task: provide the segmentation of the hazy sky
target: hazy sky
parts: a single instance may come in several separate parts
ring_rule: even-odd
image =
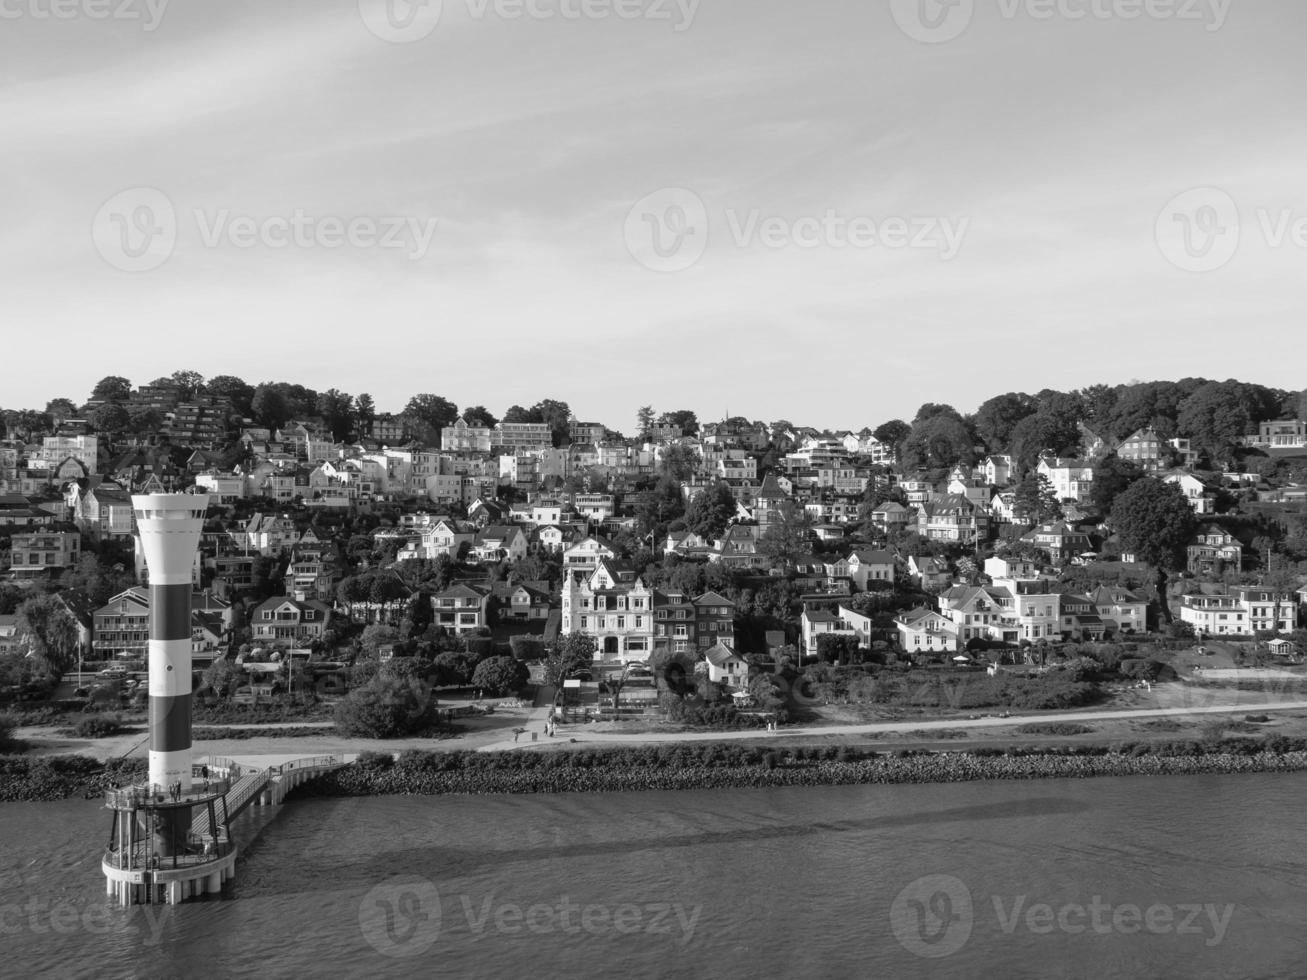
[[[58,394],[80,399],[107,373],[142,383],[180,368],[370,393],[383,411],[424,390],[496,411],[548,397],[566,399],[577,415],[629,431],[639,405],[858,429],[942,400],[966,411],[999,392],[1201,375],[1301,389],[1307,274],[1306,5],[1294,0],[922,0],[451,0],[410,6],[405,0],[0,0],[0,319],[4,333],[0,407],[37,407]]]

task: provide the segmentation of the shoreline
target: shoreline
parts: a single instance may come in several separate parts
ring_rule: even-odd
[[[1112,746],[1097,744],[1038,747],[872,750],[774,745],[750,746],[718,742],[674,747],[598,747],[569,752],[488,754],[470,750],[409,750],[399,753],[371,752],[292,791],[293,798],[334,798],[397,795],[489,795],[727,789],[810,786],[935,783],[1132,776],[1217,775],[1307,771],[1307,742],[1278,738],[1272,740],[1230,739],[1218,743],[1182,742]],[[0,802],[43,802],[82,798],[93,799],[144,770],[145,760],[121,760],[108,765],[84,756],[0,757]]]

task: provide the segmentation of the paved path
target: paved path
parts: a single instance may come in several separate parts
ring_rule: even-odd
[[[1201,705],[1173,708],[1062,712],[1023,716],[968,718],[927,721],[908,720],[854,725],[805,726],[783,727],[773,732],[758,729],[702,732],[659,732],[623,733],[589,731],[586,726],[559,726],[556,738],[563,741],[596,744],[630,744],[778,739],[783,741],[798,737],[816,737],[836,735],[867,735],[893,732],[1001,728],[1031,723],[1083,723],[1091,721],[1129,720],[1202,715],[1237,714],[1298,710],[1307,710],[1307,701],[1230,705]],[[515,745],[510,741],[483,746],[478,751],[486,752],[528,748],[534,745],[530,742]]]

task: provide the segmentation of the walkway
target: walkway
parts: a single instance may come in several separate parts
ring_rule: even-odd
[[[755,729],[748,730],[626,733],[589,730],[587,726],[560,726],[554,739],[542,738],[545,743],[553,741],[592,744],[638,744],[689,742],[710,742],[769,739],[785,741],[801,737],[876,735],[892,733],[1001,728],[1033,723],[1081,723],[1099,721],[1175,718],[1198,715],[1238,714],[1307,710],[1307,701],[1195,706],[1171,708],[1100,711],[1078,711],[1007,717],[959,718],[929,721],[906,720],[854,725],[786,726],[772,732]],[[514,744],[510,741],[485,746],[477,750],[484,752],[539,747],[539,743]]]

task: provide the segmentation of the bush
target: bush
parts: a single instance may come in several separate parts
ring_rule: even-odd
[[[1094,732],[1093,728],[1084,725],[1068,723],[1030,723],[1017,728],[1018,734],[1069,736],[1087,734]]]
[[[24,746],[21,741],[13,737],[13,733],[19,726],[20,719],[15,712],[0,712],[0,753],[20,751]]]
[[[336,706],[334,719],[339,732],[350,736],[382,739],[402,737],[422,732],[431,727],[434,721],[434,705],[425,688],[415,679],[406,680],[382,674],[375,677],[365,686],[352,691]]]
[[[103,715],[93,715],[85,718],[78,722],[74,729],[74,733],[79,737],[86,738],[99,738],[113,736],[123,731],[124,727],[121,717],[115,714],[107,714]]]
[[[386,770],[392,768],[395,764],[395,758],[391,753],[369,750],[359,753],[355,763],[361,768],[372,770]]]

